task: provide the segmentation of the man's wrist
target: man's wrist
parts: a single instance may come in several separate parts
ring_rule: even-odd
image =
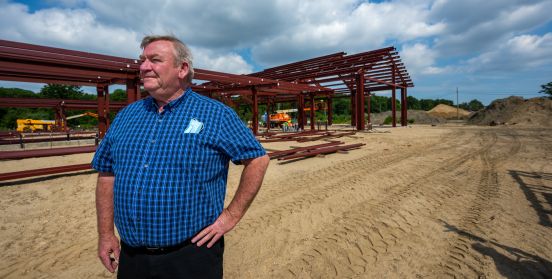
[[[114,232],[99,232],[99,234],[98,232],[99,238],[106,238],[113,237],[115,236]]]

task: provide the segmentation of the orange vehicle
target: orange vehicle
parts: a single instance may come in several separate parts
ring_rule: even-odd
[[[270,116],[270,120],[271,124],[274,124],[279,125],[285,122],[290,122],[291,120],[291,118],[289,114],[285,113],[277,113],[275,114],[271,114]]]

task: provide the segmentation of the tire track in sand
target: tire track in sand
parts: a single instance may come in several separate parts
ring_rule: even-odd
[[[444,204],[446,200],[454,197],[456,190],[454,185],[444,185],[430,192],[418,185],[423,185],[431,180],[449,180],[451,176],[457,178],[458,183],[465,181],[466,162],[473,156],[482,152],[492,146],[492,141],[481,150],[476,150],[450,159],[439,167],[416,179],[407,185],[398,185],[391,187],[386,195],[379,202],[371,204],[365,201],[359,202],[353,205],[339,217],[335,219],[331,227],[317,232],[308,244],[303,247],[312,247],[304,251],[297,257],[289,259],[285,271],[280,270],[276,277],[289,276],[298,277],[327,274],[331,277],[356,277],[366,272],[368,268],[378,262],[379,255],[385,254],[390,248],[398,243],[402,237],[413,232],[412,228],[417,225],[410,222],[409,218],[421,213],[430,214]],[[418,209],[417,213],[400,208],[401,202],[412,198],[423,197],[429,201]]]
[[[497,133],[507,132],[507,136],[511,137],[513,141],[504,141],[510,143],[510,149],[505,153],[494,153],[494,148],[487,148],[478,156],[482,166],[479,177],[479,181],[475,190],[474,200],[470,202],[470,206],[459,221],[459,226],[465,233],[456,233],[450,243],[447,252],[446,257],[442,263],[442,268],[437,271],[452,278],[464,277],[471,278],[486,276],[482,273],[484,260],[483,256],[478,252],[472,249],[473,240],[470,234],[484,236],[479,226],[486,212],[492,208],[494,202],[500,195],[497,167],[501,164],[502,160],[508,156],[513,156],[518,153],[522,145],[516,132],[511,129],[502,129],[488,131],[495,139],[499,136]],[[488,234],[493,234],[497,232],[491,227],[487,228]]]

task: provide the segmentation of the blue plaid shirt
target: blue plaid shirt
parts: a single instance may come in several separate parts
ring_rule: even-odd
[[[109,130],[99,146],[92,162],[93,168],[100,172],[111,172],[115,175],[114,194],[114,221],[122,241],[131,246],[163,247],[178,244],[193,236],[206,226],[214,222],[223,210],[229,161],[239,164],[241,160],[259,157],[267,154],[252,133],[241,121],[233,110],[219,102],[200,95],[188,89],[180,98],[167,104],[162,113],[158,113],[158,107],[151,96],[130,105],[118,113]]]

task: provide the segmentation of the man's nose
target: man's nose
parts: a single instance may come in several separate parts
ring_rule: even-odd
[[[146,71],[151,69],[151,64],[148,60],[144,60],[140,65],[140,71]]]

